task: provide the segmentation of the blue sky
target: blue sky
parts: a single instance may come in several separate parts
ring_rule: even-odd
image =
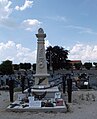
[[[50,45],[54,46],[56,45],[64,47],[65,49],[70,51],[68,57],[69,59],[74,60],[82,60],[82,62],[97,62],[97,0],[0,0],[0,62],[4,61],[4,60],[8,59],[13,61],[13,63],[28,62],[32,63],[36,62],[36,55],[37,39],[35,35],[40,27],[42,27],[47,36],[45,40],[46,40],[46,47]]]

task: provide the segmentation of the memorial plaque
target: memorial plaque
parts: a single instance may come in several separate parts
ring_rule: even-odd
[[[41,101],[31,101],[31,103],[29,103],[29,107],[41,107]]]
[[[18,100],[20,101],[25,98],[26,98],[26,94],[18,94]]]
[[[62,93],[59,92],[55,93],[55,99],[61,98],[61,94]]]

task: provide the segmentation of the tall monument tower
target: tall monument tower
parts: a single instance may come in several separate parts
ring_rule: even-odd
[[[45,42],[44,37],[45,39],[46,35],[43,30],[44,29],[40,28],[38,30],[38,34],[36,34],[37,39],[38,37],[37,42],[37,54],[36,69],[36,74],[34,75],[35,79],[35,85],[48,85],[48,76],[50,76],[47,72],[47,65],[45,51]]]
[[[35,85],[31,87],[27,88],[29,89],[24,90],[24,93],[28,94],[28,96],[26,95],[21,96],[23,95],[20,93],[18,101],[19,106],[12,107],[10,104],[7,108],[9,111],[15,110],[13,111],[28,111],[41,112],[45,111],[43,112],[65,112],[67,111],[64,100],[61,97],[61,93],[59,91],[58,87],[54,85],[52,87],[48,82],[48,77],[50,76],[47,72],[47,67],[45,51],[45,42],[44,37],[45,39],[46,35],[41,27],[39,30],[38,28],[38,33],[36,34],[37,40],[37,52],[36,69],[36,74],[34,75],[35,79]],[[26,109],[22,105],[20,100],[21,100],[26,98],[23,96],[27,96],[26,97],[29,101],[29,102]],[[26,104],[25,100],[24,103],[25,104]],[[30,93],[31,95],[31,96],[29,95]],[[47,101],[49,100],[50,102]],[[12,103],[13,104],[16,102]]]

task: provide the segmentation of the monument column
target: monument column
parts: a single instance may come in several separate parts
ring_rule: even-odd
[[[45,39],[46,35],[43,30],[44,29],[40,28],[38,30],[38,34],[36,34],[37,39],[38,37],[37,42],[37,54],[36,69],[36,74],[34,75],[35,79],[35,85],[48,85],[48,76],[50,76],[47,72],[47,65],[45,51],[45,42],[44,37]]]

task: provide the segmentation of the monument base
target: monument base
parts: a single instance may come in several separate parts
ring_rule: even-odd
[[[21,112],[40,112],[38,113],[43,112],[61,112],[59,113],[67,112],[66,106],[65,105],[63,106],[47,107],[28,107],[30,106],[23,108],[22,104],[21,106],[18,106],[14,108],[10,108],[10,106],[8,106],[6,110],[8,111]],[[15,103],[17,103],[16,101]]]
[[[42,86],[38,85],[36,85],[32,88],[31,89],[31,96],[35,96],[35,93],[37,95],[41,95],[45,93],[45,95],[44,99],[56,98],[55,97],[55,93],[59,93],[59,90],[57,86],[55,87],[51,87],[51,89],[49,85],[40,85]],[[28,93],[28,89],[27,89],[23,92],[27,94]]]
[[[24,111],[39,112],[66,112],[67,110],[66,106],[65,105],[64,101],[61,96],[61,92],[60,94],[58,87],[47,88],[47,86],[39,86],[35,85],[37,86],[32,87],[30,95],[29,96],[28,89],[25,90],[23,95],[21,92],[21,95],[19,94],[18,100],[17,100],[6,108],[8,109],[6,110],[11,111]]]
[[[32,76],[37,77],[49,77],[51,75],[49,74],[35,74]]]

